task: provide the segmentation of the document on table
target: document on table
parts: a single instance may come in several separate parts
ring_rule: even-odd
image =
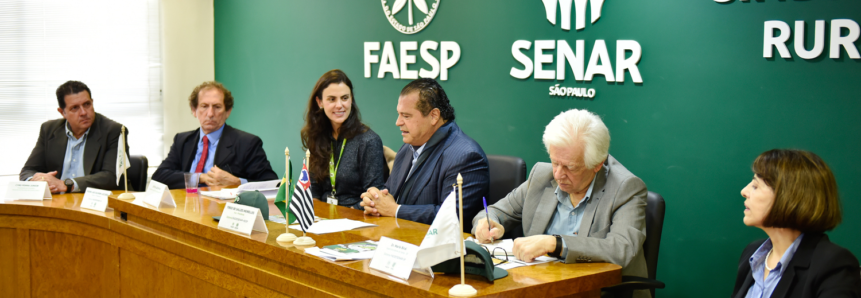
[[[242,192],[251,191],[258,191],[268,199],[273,199],[277,197],[278,188],[278,184],[282,180],[269,180],[271,181],[251,182],[241,185],[237,188],[226,188],[216,191],[200,191],[201,195],[215,198],[223,200],[234,199]]]
[[[520,267],[540,264],[559,260],[555,258],[547,256],[540,256],[531,262],[524,262],[515,258],[513,252],[513,239],[503,239],[497,240],[492,243],[479,243],[474,237],[468,237],[466,241],[473,241],[486,248],[491,252],[493,252],[493,257],[495,258],[494,263],[498,264],[499,263],[506,259],[506,253],[508,261],[496,266],[505,270]],[[504,248],[505,253],[502,252]]]
[[[374,255],[377,245],[376,241],[368,240],[367,241],[345,244],[332,245],[321,248],[314,247],[305,249],[306,253],[313,255],[332,261],[354,260],[371,259]]]
[[[507,262],[496,266],[496,267],[507,270],[514,268],[534,265],[546,263],[558,260],[557,258],[546,256],[540,256],[531,262],[526,262],[518,260],[513,257],[509,257]]]
[[[275,180],[255,182],[249,182],[245,184],[241,185],[237,188],[239,194],[246,191],[253,191],[257,190],[262,194],[268,199],[272,199],[276,198],[281,180],[277,179]]]
[[[235,199],[238,193],[238,189],[220,189],[222,190],[214,191],[199,191],[200,195],[211,197],[222,200]]]
[[[329,220],[321,220],[312,225],[306,232],[308,233],[323,234],[346,231],[366,227],[373,227],[378,225],[347,219],[331,219]],[[301,230],[298,224],[289,226],[289,228]]]

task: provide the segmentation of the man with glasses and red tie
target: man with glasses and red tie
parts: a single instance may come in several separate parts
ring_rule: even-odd
[[[273,171],[262,147],[262,140],[258,137],[225,124],[232,110],[234,101],[231,92],[218,82],[211,81],[203,83],[195,88],[189,98],[189,102],[192,113],[200,121],[200,128],[190,131],[176,134],[169,153],[151,178],[165,184],[171,189],[180,189],[185,187],[184,172],[200,173],[199,182],[208,186],[232,186],[244,184],[250,181],[262,181],[278,179],[277,174]]]

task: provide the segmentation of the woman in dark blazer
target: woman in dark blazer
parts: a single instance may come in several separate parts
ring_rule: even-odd
[[[318,80],[310,96],[305,117],[306,124],[301,131],[303,146],[310,151],[309,170],[312,196],[316,199],[333,204],[364,210],[359,204],[362,200],[359,196],[370,187],[383,187],[388,175],[388,168],[383,151],[382,139],[361,121],[359,109],[353,96],[353,85],[344,72],[336,69],[327,72]]]
[[[744,224],[764,230],[769,238],[752,242],[744,251],[739,262],[738,273],[732,297],[736,298],[753,297],[861,297],[861,273],[858,261],[850,251],[830,242],[825,232],[833,229],[840,223],[842,215],[835,178],[830,169],[821,158],[811,152],[796,150],[775,150],[762,153],[753,163],[754,179],[740,192],[745,199]]]

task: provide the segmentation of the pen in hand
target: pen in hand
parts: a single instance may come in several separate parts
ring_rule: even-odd
[[[492,234],[490,233],[491,229],[491,224],[490,222],[488,209],[486,199],[485,197],[481,198],[483,199],[484,208],[486,213],[486,219],[487,219],[489,235],[491,239],[491,243],[494,240]]]

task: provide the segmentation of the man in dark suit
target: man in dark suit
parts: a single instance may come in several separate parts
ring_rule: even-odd
[[[479,145],[462,131],[454,121],[455,113],[442,87],[433,79],[424,78],[413,81],[403,89],[398,100],[398,118],[396,123],[402,133],[404,144],[397,153],[391,174],[386,183],[386,189],[369,188],[362,196],[366,214],[395,217],[423,223],[431,224],[444,200],[452,191],[452,187],[459,173],[463,178],[463,200],[464,218],[472,218],[482,209],[482,197],[486,196],[489,188],[488,162],[485,154]],[[468,221],[464,227],[467,232],[472,228]]]
[[[19,176],[21,181],[47,181],[51,193],[84,192],[89,186],[108,190],[121,189],[116,182],[116,162],[119,138],[122,125],[100,114],[94,112],[93,101],[90,90],[84,83],[77,81],[68,81],[57,88],[56,93],[59,106],[58,111],[64,118],[43,122],[37,142]]]
[[[233,186],[247,183],[249,181],[262,181],[279,179],[270,164],[262,147],[262,141],[259,137],[231,127],[225,123],[232,110],[234,102],[231,92],[218,82],[205,82],[194,89],[189,98],[189,102],[192,113],[200,122],[200,128],[190,131],[176,134],[175,138],[167,157],[160,165],[151,178],[165,184],[171,189],[185,188],[183,172],[201,173],[199,182],[211,186]]]

